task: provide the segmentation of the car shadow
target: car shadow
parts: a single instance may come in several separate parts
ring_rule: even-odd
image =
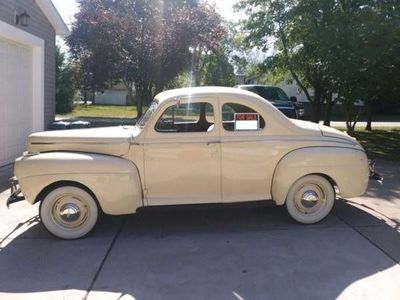
[[[363,234],[355,221],[361,219],[372,228],[379,228],[394,238],[393,243],[399,242],[399,233],[384,220],[356,207],[343,199],[337,203],[333,214],[323,221],[314,225],[301,225],[291,220],[282,209],[268,204],[244,205],[147,208],[134,215],[118,217],[104,216],[92,234],[85,238],[73,241],[59,240],[48,234],[36,217],[26,220],[29,228],[14,238],[12,232],[0,242],[0,295],[31,297],[32,293],[55,295],[53,299],[64,298],[66,292],[71,298],[86,298],[88,290],[95,299],[99,292],[116,299],[124,295],[137,299],[282,299],[305,298],[311,299],[334,298],[351,294],[354,290],[372,295],[378,291],[380,297],[396,295],[400,276],[395,259],[382,249],[380,244]],[[27,225],[22,223],[14,232]]]

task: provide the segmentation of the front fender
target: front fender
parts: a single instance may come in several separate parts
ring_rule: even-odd
[[[274,172],[271,189],[272,198],[277,205],[283,205],[286,200],[287,193],[294,182],[305,175],[314,174],[321,174],[328,177],[334,181],[337,186],[342,197],[353,197],[361,195],[365,192],[368,184],[369,174],[368,160],[365,152],[357,149],[341,147],[309,147],[295,150],[289,153],[280,160]]]
[[[102,209],[105,213],[114,215],[134,213],[138,207],[143,205],[142,189],[139,172],[136,167],[132,162],[122,158],[108,155],[84,153],[56,152],[50,152],[31,156],[21,157],[16,160],[15,165],[15,174],[18,179],[21,190],[27,201],[32,204],[36,202],[39,195],[46,187],[57,182],[68,181],[76,182],[85,186],[93,192],[97,199]]]

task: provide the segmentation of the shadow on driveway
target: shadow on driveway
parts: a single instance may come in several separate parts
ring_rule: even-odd
[[[63,241],[51,237],[36,219],[29,219],[33,224],[17,237],[11,238],[12,234],[2,241],[0,255],[0,296],[46,299],[59,299],[65,297],[71,299],[147,299],[299,299],[363,298],[399,299],[400,269],[395,257],[378,248],[357,226],[384,229],[399,240],[399,233],[384,221],[344,201],[338,201],[334,213],[317,225],[301,225],[293,222],[284,212],[282,208],[268,205],[240,205],[184,208],[176,207],[142,209],[138,214],[122,217],[104,217],[89,237],[74,241]],[[357,218],[361,223],[370,225],[355,225],[353,218]]]

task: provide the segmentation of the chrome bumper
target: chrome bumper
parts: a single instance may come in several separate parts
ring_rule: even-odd
[[[382,184],[384,179],[381,175],[375,172],[375,162],[374,162],[370,160],[368,161],[369,165],[369,179],[371,180],[375,180]]]
[[[9,208],[9,205],[17,202],[25,200],[25,198],[21,193],[21,189],[19,188],[18,181],[15,176],[9,180],[10,182],[11,188],[10,186],[11,191],[11,195],[9,197],[6,202],[7,207]]]

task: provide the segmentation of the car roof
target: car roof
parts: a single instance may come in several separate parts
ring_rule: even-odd
[[[206,87],[194,87],[174,89],[162,92],[156,95],[155,99],[160,102],[173,98],[188,96],[197,96],[206,95],[225,94],[242,96],[246,96],[257,97],[254,93],[241,89],[229,87],[220,87],[208,86]]]

